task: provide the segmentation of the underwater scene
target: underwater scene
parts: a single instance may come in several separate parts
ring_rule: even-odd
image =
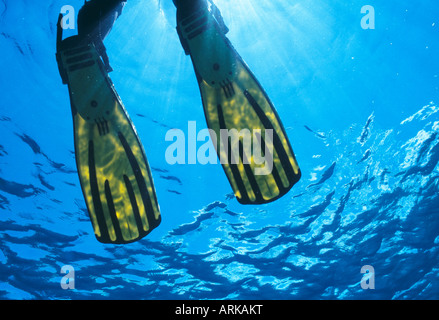
[[[171,300],[247,300],[437,300],[439,296],[439,8],[437,1],[293,0],[254,1],[248,0],[196,0],[204,5],[189,7],[194,0],[127,0],[115,13],[116,19],[104,41],[105,49],[77,41],[80,10],[85,0],[1,0],[0,5],[0,89],[3,97],[0,103],[0,300],[112,299]],[[275,148],[263,153],[270,174],[253,174],[250,166],[224,164],[215,152],[216,141],[207,134],[236,122],[244,118],[247,124],[260,123],[274,135],[257,136],[260,146]],[[99,103],[80,106],[97,84],[103,85],[93,93],[99,99],[111,99],[105,122],[94,113]],[[107,159],[134,168],[120,176],[120,187],[113,187],[120,168]],[[102,136],[110,137],[117,121],[118,135],[104,144],[99,142]],[[221,85],[215,76],[229,66]],[[98,56],[92,65],[77,61]],[[202,11],[202,18],[187,22]]]

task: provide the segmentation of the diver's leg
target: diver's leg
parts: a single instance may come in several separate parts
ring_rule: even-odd
[[[89,37],[95,46],[105,65],[107,72],[111,72],[113,70],[110,65],[108,56],[103,42],[110,32],[116,20],[121,14],[126,1],[121,1],[114,5],[104,7],[97,2],[89,1],[80,10],[78,14],[78,34],[82,37]]]

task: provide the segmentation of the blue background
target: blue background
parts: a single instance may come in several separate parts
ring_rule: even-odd
[[[199,91],[190,58],[184,55],[175,30],[175,8],[170,0],[130,1],[105,42],[114,71],[110,75],[136,127],[150,163],[162,212],[162,224],[144,240],[125,246],[103,245],[96,241],[86,210],[75,166],[72,119],[67,89],[61,82],[55,60],[56,21],[62,6],[71,4],[78,12],[83,0],[18,1],[2,0],[0,4],[0,88],[2,95],[0,106],[0,299],[437,299],[439,295],[439,208],[438,181],[439,141],[439,8],[436,1],[335,1],[311,0],[283,1],[216,0],[230,30],[228,37],[263,85],[277,109],[289,136],[303,174],[302,180],[286,196],[271,204],[260,206],[242,206],[233,198],[231,189],[220,165],[170,165],[165,162],[166,132],[174,127],[187,132],[188,121],[196,121],[198,131],[206,127]],[[375,290],[361,289],[361,268],[366,264],[375,268]],[[63,290],[60,285],[64,264],[75,267],[75,290]],[[365,4],[375,7],[375,30],[363,30],[361,9]],[[77,30],[67,30],[65,36],[75,35]]]

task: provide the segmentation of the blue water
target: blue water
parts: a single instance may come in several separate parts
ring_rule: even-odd
[[[71,5],[78,11],[83,0],[18,1],[2,0],[0,4],[0,207],[0,299],[437,299],[439,294],[439,7],[436,0],[364,1],[306,0],[284,1],[216,0],[230,31],[228,36],[265,88],[275,105],[287,131],[303,173],[302,179],[286,196],[271,204],[260,206],[242,206],[235,199],[220,165],[170,165],[165,162],[166,132],[174,127],[187,131],[188,121],[196,121],[198,131],[206,127],[199,92],[190,59],[184,54],[175,31],[175,9],[170,0],[129,0],[122,16],[105,42],[114,71],[110,75],[136,127],[150,163],[162,212],[162,224],[145,239],[126,246],[104,245],[96,241],[86,210],[75,166],[72,121],[67,89],[61,82],[55,60],[56,19],[63,5]],[[65,290],[60,287],[63,265],[71,265],[75,271],[75,289]],[[375,8],[375,29],[363,30],[361,7],[367,4]],[[373,266],[375,289],[362,289],[364,265]],[[66,35],[74,35],[77,30],[67,30]]]

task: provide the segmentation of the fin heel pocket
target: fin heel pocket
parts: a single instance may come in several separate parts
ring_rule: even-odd
[[[78,56],[74,56],[71,58],[67,58],[66,61],[67,64],[70,65],[78,63],[82,63],[88,61],[86,60],[91,60],[93,57],[91,53],[89,52],[82,54]]]
[[[70,49],[62,50],[62,54],[65,58],[65,63],[68,68],[70,72],[79,70],[84,68],[89,67],[95,64],[95,62],[93,59],[93,55],[91,51],[92,49],[90,44],[88,45],[82,45]],[[69,39],[63,40],[65,41]]]
[[[198,10],[192,14],[188,17],[181,20],[181,22],[177,24],[177,32],[182,46],[184,50],[186,55],[190,55],[190,50],[186,38],[190,40],[207,30],[209,26],[208,23],[208,17],[205,10]]]

